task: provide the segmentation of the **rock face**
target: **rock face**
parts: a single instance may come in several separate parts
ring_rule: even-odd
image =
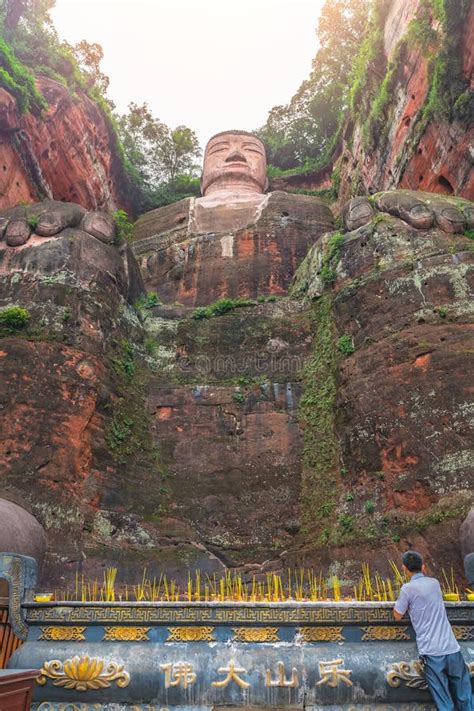
[[[20,221],[32,230],[57,233],[43,236],[33,232],[25,244],[11,247],[7,240],[0,241],[0,355],[2,374],[0,389],[1,415],[0,480],[1,496],[29,509],[45,529],[48,541],[48,551],[45,567],[48,583],[52,584],[84,559],[85,537],[93,528],[95,521],[107,518],[99,512],[104,508],[127,510],[127,516],[133,518],[127,498],[134,482],[123,475],[131,455],[135,461],[135,475],[143,477],[151,466],[146,458],[137,466],[137,449],[146,453],[146,436],[141,436],[143,401],[129,341],[140,341],[140,324],[130,304],[143,294],[143,286],[127,247],[106,244],[78,226],[87,211],[77,205],[49,202],[37,205],[21,206],[1,213],[7,227]],[[134,498],[138,510],[145,503],[138,491]],[[156,497],[148,492],[149,507],[156,506]]]
[[[460,531],[461,553],[464,557],[471,554],[474,554],[474,509],[471,509],[461,526]]]
[[[474,192],[474,171],[472,165],[472,146],[474,135],[469,113],[461,119],[462,105],[469,107],[469,87],[473,90],[474,55],[472,49],[474,38],[474,8],[472,4],[459,30],[459,41],[448,35],[432,11],[418,0],[397,0],[391,3],[382,28],[387,74],[391,71],[393,76],[388,85],[388,95],[379,118],[373,112],[376,99],[363,91],[358,103],[362,108],[358,119],[347,124],[341,148],[342,154],[337,163],[341,178],[340,200],[347,200],[351,195],[368,194],[384,189],[403,188],[457,195],[472,199]],[[457,83],[464,82],[465,90],[458,102],[458,115],[450,120],[439,118],[442,112],[434,106],[433,71],[436,61],[443,54],[445,45]],[[448,11],[457,15],[447,23],[453,26],[459,22],[460,8],[454,5]],[[431,44],[427,38],[429,29],[432,34]],[[447,102],[451,110],[453,102],[448,97]],[[439,97],[435,100],[439,102],[447,97]],[[449,82],[455,82],[453,73]]]
[[[272,179],[271,190],[290,190],[295,189],[319,190],[331,188],[331,172],[341,205],[354,196],[372,194],[378,191],[402,188],[457,195],[471,200],[474,195],[473,145],[474,137],[472,123],[474,79],[474,5],[460,21],[461,6],[468,7],[470,3],[437,3],[450,13],[447,32],[433,11],[435,3],[418,0],[395,0],[385,4],[388,10],[380,25],[383,50],[377,60],[382,68],[373,66],[373,61],[367,68],[367,86],[358,96],[347,120],[331,163],[324,168]],[[447,65],[450,73],[444,86],[440,85],[440,77]],[[462,93],[453,99],[449,92],[461,86]],[[371,37],[372,47],[377,45],[376,37]],[[383,76],[383,64],[387,72]]]
[[[48,546],[43,582],[50,588],[74,580],[76,572],[101,579],[104,566],[118,563],[123,580],[138,581],[145,565],[149,576],[165,572],[186,581],[188,567],[210,572],[232,566],[252,574],[302,565],[330,566],[337,559],[349,580],[364,558],[380,571],[408,545],[421,549],[436,566],[448,559],[459,572],[462,568],[458,529],[473,504],[470,392],[469,361],[471,352],[473,268],[472,240],[473,204],[457,198],[404,191],[355,200],[344,209],[345,233],[332,231],[330,211],[317,199],[276,193],[232,206],[229,211],[190,199],[145,215],[138,223],[134,249],[142,266],[143,282],[130,248],[112,244],[107,218],[74,205],[51,202],[4,211],[0,216],[0,353],[1,497],[29,508],[46,531]],[[24,244],[9,245],[7,234],[23,234],[16,223],[28,228]],[[143,284],[160,293],[164,304],[145,294]],[[215,232],[204,232],[212,216],[207,210],[216,210]],[[180,264],[172,257],[184,250]]]
[[[80,91],[74,98],[68,89],[58,82],[42,76],[38,81],[38,87],[49,105],[42,116],[19,113],[15,100],[6,90],[0,88],[0,207],[6,208],[21,202],[33,202],[42,198],[47,198],[78,203],[88,209],[116,209],[120,206],[130,209],[130,197],[127,193],[127,182],[119,160],[115,140],[103,114],[96,104]]]
[[[256,297],[261,294],[284,295],[296,268],[310,246],[332,223],[332,215],[328,207],[320,200],[305,196],[291,196],[278,192],[239,200],[224,206],[207,202],[208,198],[190,198],[146,214],[137,223],[133,251],[139,263],[147,287],[168,302],[178,301],[186,305],[207,304],[221,297]]]
[[[149,385],[149,407],[153,422],[153,434],[169,477],[166,483],[169,490],[168,513],[188,526],[193,540],[226,565],[261,564],[263,560],[275,558],[275,549],[282,549],[300,527],[299,510],[301,478],[301,435],[298,425],[297,412],[301,391],[300,372],[311,345],[311,320],[308,308],[298,303],[269,302],[239,308],[224,315],[201,320],[191,318],[193,311],[181,308],[178,313],[165,307],[158,307],[151,321],[157,344],[156,373]]]
[[[443,215],[463,215],[464,225],[470,225],[472,203],[404,192],[374,195],[373,205],[389,207],[391,214],[378,213],[357,229],[344,235],[330,266],[333,271],[330,285],[324,277],[331,249],[331,238],[326,237],[312,249],[299,273],[295,290],[327,304],[336,347],[341,352],[334,373],[337,385],[332,402],[333,427],[337,449],[333,467],[335,486],[326,498],[325,510],[337,511],[335,518],[327,517],[328,534],[339,544],[357,539],[362,549],[379,539],[397,541],[424,551],[441,564],[444,554],[462,570],[458,538],[459,526],[471,506],[474,477],[470,418],[471,382],[460,375],[470,368],[472,332],[473,253],[471,241],[465,236],[443,231],[432,205],[442,206]],[[430,229],[416,229],[392,214],[404,212],[409,220],[418,221],[422,211]],[[314,523],[320,527],[323,512],[315,510]],[[310,466],[303,475],[313,481]]]

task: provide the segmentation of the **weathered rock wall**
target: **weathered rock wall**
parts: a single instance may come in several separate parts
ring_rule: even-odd
[[[437,225],[427,229],[415,229],[394,215],[372,213],[364,225],[345,234],[331,265],[334,270],[330,283],[324,278],[332,243],[329,236],[313,248],[297,276],[296,293],[309,295],[319,312],[322,301],[329,305],[331,337],[335,346],[335,389],[331,400],[309,425],[308,435],[323,422],[329,437],[333,433],[337,449],[332,471],[321,474],[313,462],[307,460],[303,474],[303,491],[306,481],[320,492],[310,503],[314,540],[335,542],[338,558],[348,561],[358,540],[360,555],[370,559],[382,540],[387,557],[396,557],[399,546],[420,548],[436,565],[448,559],[462,570],[458,529],[472,503],[474,478],[472,444],[471,382],[461,375],[472,368],[473,309],[473,262],[472,243],[465,235],[444,232]],[[408,194],[406,215],[429,217],[424,203]],[[375,195],[376,204],[386,207],[389,203]],[[397,198],[395,192],[389,202],[393,213]],[[467,208],[464,225],[473,220]],[[321,344],[314,343],[315,353],[320,353]],[[304,549],[312,547],[306,538]],[[334,485],[322,487],[329,479]],[[332,413],[332,421],[322,419]]]
[[[93,574],[103,563],[103,536],[126,519],[129,538],[118,536],[121,549],[126,550],[132,533],[144,535],[136,522],[152,515],[161,502],[159,475],[144,413],[145,390],[134,348],[139,352],[142,334],[140,323],[130,304],[143,294],[143,286],[128,247],[112,245],[113,229],[110,219],[65,203],[51,202],[22,207],[2,212],[0,250],[0,358],[2,373],[0,388],[0,498],[15,502],[32,513],[46,530],[48,549],[44,570],[49,585],[58,584],[82,566]],[[23,227],[23,245],[14,239]],[[25,240],[33,225],[36,231]],[[25,310],[16,316],[18,306]],[[115,514],[117,523],[110,522]]]
[[[188,566],[210,572],[230,566],[257,573],[302,565],[330,566],[339,561],[339,572],[350,580],[364,558],[382,571],[408,545],[419,547],[435,565],[447,559],[460,572],[459,526],[472,504],[473,481],[470,424],[472,314],[473,262],[470,236],[474,215],[472,204],[453,198],[403,192],[378,195],[344,212],[347,234],[326,232],[332,220],[321,200],[277,195],[269,218],[264,209],[255,224],[207,235],[207,260],[185,262],[198,286],[187,305],[176,303],[176,273],[170,268],[161,275],[162,305],[146,299],[131,251],[115,244],[108,219],[62,203],[20,207],[0,214],[0,358],[3,366],[0,387],[0,497],[29,509],[46,531],[48,547],[44,571],[45,585],[60,587],[78,572],[101,579],[104,566],[117,564],[121,582],[140,579],[145,565],[151,578],[163,572],[186,579]],[[212,311],[214,296],[233,296],[234,281],[213,290],[213,245],[232,235],[236,242],[247,232],[264,235],[271,256],[255,273],[239,252],[218,253],[243,289],[257,276],[262,289],[242,292],[246,302],[228,302],[224,312]],[[164,244],[167,261],[176,234],[181,247],[183,203],[141,220],[135,251],[145,241],[149,257]],[[4,320],[3,311],[17,304],[29,310],[29,322],[18,329]],[[283,260],[281,291],[289,289],[294,262],[299,270],[290,294],[272,295],[272,275]],[[299,267],[293,255],[304,238],[311,251]],[[178,284],[186,281],[186,268],[179,272]],[[209,305],[209,310],[194,308],[193,302]]]
[[[82,92],[72,95],[70,90],[55,80],[43,77],[36,82],[49,106],[40,117],[30,113],[20,114],[14,98],[5,89],[0,89],[0,208],[7,208],[23,202],[29,203],[46,198],[79,203],[87,209],[116,209],[122,207],[130,209],[130,196],[127,192],[127,180],[118,156],[116,141],[104,115],[97,105]]]
[[[382,82],[379,89],[379,96],[361,95],[355,108],[359,115],[355,122],[349,121],[342,138],[341,155],[336,164],[341,179],[339,197],[342,202],[354,195],[369,194],[382,190],[404,188],[457,195],[472,199],[474,195],[474,172],[472,158],[472,145],[474,134],[471,117],[443,119],[440,114],[454,110],[450,104],[444,112],[437,103],[450,100],[442,96],[433,99],[441,65],[436,65],[437,55],[447,52],[454,69],[449,81],[453,84],[464,80],[466,90],[464,98],[468,107],[468,91],[473,89],[474,56],[472,48],[474,39],[474,8],[472,4],[463,24],[459,41],[447,44],[446,32],[428,4],[423,5],[417,0],[392,0],[384,22],[383,39],[388,74],[394,66],[394,77],[387,85],[388,96],[382,100]],[[380,116],[371,122],[376,103],[383,104]],[[430,22],[433,37],[426,39]],[[442,86],[436,90],[444,91]]]
[[[289,191],[295,189],[321,190],[331,186],[330,177],[334,168],[333,182],[341,205],[353,196],[372,194],[381,190],[403,188],[456,195],[472,199],[474,195],[472,92],[474,88],[474,8],[472,4],[464,20],[458,41],[453,39],[446,51],[446,32],[433,14],[432,3],[422,3],[418,0],[390,0],[382,28],[384,61],[388,72],[396,65],[395,77],[386,87],[386,96],[382,96],[383,76],[378,68],[368,66],[369,86],[360,95],[351,110],[332,160],[326,168],[277,178],[271,181],[272,189]],[[471,93],[470,116],[468,107],[463,119],[446,117],[453,109],[454,102],[445,97],[446,105],[441,111],[433,88],[440,76],[436,61],[445,50],[451,60],[453,73],[449,81],[452,86],[463,83],[465,108],[469,106],[469,88]],[[369,122],[376,103],[383,107],[376,122]],[[433,34],[431,46],[427,38],[429,25]],[[407,47],[400,54],[400,44],[408,40]],[[379,94],[373,92],[374,78]]]

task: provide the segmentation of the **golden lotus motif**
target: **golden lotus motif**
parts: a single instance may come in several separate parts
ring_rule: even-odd
[[[121,688],[128,686],[130,679],[129,673],[123,670],[123,666],[115,662],[109,662],[105,668],[106,660],[84,656],[76,656],[63,662],[56,660],[45,662],[36,680],[39,685],[45,685],[48,679],[53,679],[53,685],[84,692],[90,689],[100,689],[110,687],[113,680]]]

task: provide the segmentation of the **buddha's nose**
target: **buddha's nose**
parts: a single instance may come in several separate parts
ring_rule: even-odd
[[[245,157],[242,153],[237,150],[234,150],[225,160],[225,162],[240,162],[247,163],[247,161]]]

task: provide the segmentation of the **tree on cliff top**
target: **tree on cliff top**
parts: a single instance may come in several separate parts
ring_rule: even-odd
[[[113,113],[115,106],[107,96],[109,78],[100,70],[104,51],[99,44],[82,40],[74,45],[60,40],[50,17],[55,0],[0,0],[0,84],[15,96],[21,111],[33,110],[38,113],[46,107],[46,102],[35,86],[35,75],[47,76],[65,85],[73,92],[83,91],[99,106],[106,118],[117,156],[121,160],[129,191],[137,212],[171,202],[197,192],[199,184],[197,177],[200,149],[196,134],[188,127],[181,125],[172,129],[153,117],[147,105],[130,104],[128,113],[121,117]]]
[[[11,38],[13,34],[17,29],[20,23],[24,23],[30,26],[34,25],[35,27],[47,25],[52,26],[51,18],[49,13],[55,5],[55,0],[1,0],[0,5],[0,10],[7,39]]]
[[[126,156],[139,175],[144,189],[147,195],[149,207],[156,207],[196,193],[199,166],[198,162],[201,152],[198,139],[194,131],[182,125],[172,129],[155,117],[146,103],[139,105],[132,102],[129,106],[128,112],[119,118],[118,123],[119,133]]]
[[[367,0],[326,0],[321,12],[316,33],[319,41],[319,48],[313,61],[311,74],[301,85],[288,105],[274,107],[270,112],[266,123],[258,132],[266,146],[269,163],[283,169],[301,165],[306,162],[313,163],[321,162],[328,158],[340,125],[340,118],[347,106],[353,62],[362,41],[367,20]]]

